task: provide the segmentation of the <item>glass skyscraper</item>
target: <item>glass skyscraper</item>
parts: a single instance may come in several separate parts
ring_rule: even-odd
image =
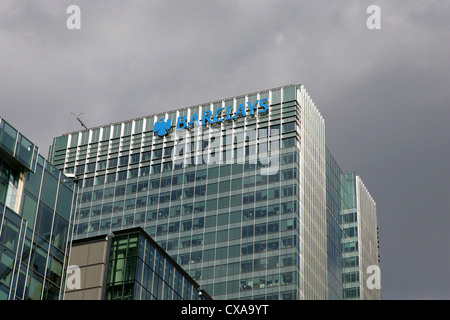
[[[343,292],[345,299],[381,299],[381,294],[380,290],[369,290],[366,284],[368,277],[371,273],[366,272],[369,266],[379,266],[378,241],[378,233],[376,213],[376,204],[359,176],[354,173],[341,175],[343,192],[342,203],[342,224],[345,236],[342,241],[343,255],[343,283],[344,287]]]
[[[39,300],[43,299],[52,300],[61,299],[64,293],[65,271],[67,267],[73,224],[77,191],[77,186],[68,178],[38,154],[38,148],[0,116],[0,282],[0,300],[10,299]]]
[[[74,238],[79,239],[133,227],[141,227],[208,293],[215,299],[344,299],[342,242],[345,236],[341,220],[341,170],[325,147],[325,122],[303,85],[289,85],[140,118],[66,134],[55,138],[49,152],[49,158],[55,167],[74,177],[80,189],[76,209]]]

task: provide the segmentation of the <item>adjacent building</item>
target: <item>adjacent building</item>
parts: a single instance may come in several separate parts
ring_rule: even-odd
[[[303,85],[290,85],[179,109],[172,111],[65,134],[55,138],[49,152],[49,158],[53,165],[78,182],[79,190],[76,206],[74,242],[135,227],[141,228],[214,299],[336,299],[357,298],[346,289],[353,286],[347,247],[355,235],[347,228],[346,211],[351,206],[345,198],[347,190],[345,176],[325,146],[325,121]],[[360,225],[357,254],[362,257],[351,267],[358,267],[359,277],[365,272],[366,264],[378,264],[376,224],[376,210],[366,189],[359,188],[360,207],[353,207]],[[106,282],[105,295],[111,297],[147,298],[147,294],[126,292],[123,282],[117,294]],[[379,298],[377,294],[362,293],[364,282],[360,281],[360,298]],[[171,288],[161,290],[161,297],[172,296]]]
[[[342,240],[343,258],[343,297],[346,299],[381,299],[381,291],[376,289],[369,289],[367,285],[368,277],[372,275],[373,271],[367,269],[371,266],[375,266],[379,267],[379,257],[378,248],[379,244],[375,202],[360,178],[356,173],[349,173],[341,176],[343,192],[342,203],[342,224],[345,236]]]
[[[0,116],[0,282],[0,300],[10,299],[15,300],[39,300],[43,299],[52,300],[61,299],[64,293],[65,273],[67,266],[72,233],[77,191],[77,186],[61,172],[39,155],[37,147]]]
[[[74,282],[72,287],[68,284],[65,295],[64,300],[195,300],[210,299],[209,295],[200,289],[198,284],[156,243],[140,228],[132,228],[103,235],[74,240],[72,244],[72,251],[70,257],[70,266],[80,268],[78,288]]]

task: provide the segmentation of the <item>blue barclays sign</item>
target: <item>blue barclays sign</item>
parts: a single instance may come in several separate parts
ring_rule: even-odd
[[[159,136],[163,136],[170,130],[171,126],[171,119],[166,119],[166,120],[162,118],[158,121],[154,123],[154,132]]]
[[[205,125],[207,122],[211,124],[235,119],[239,116],[245,117],[249,115],[253,115],[257,113],[265,113],[268,109],[268,105],[265,103],[269,100],[266,98],[261,100],[257,100],[254,104],[247,102],[249,110],[246,110],[245,104],[241,102],[235,114],[231,115],[232,106],[228,106],[227,108],[220,108],[213,113],[213,111],[209,110],[204,111],[200,120],[196,112],[192,115],[189,122],[187,122],[187,116],[179,116],[177,120],[176,130],[185,129],[189,129],[192,125],[201,126]],[[154,131],[158,136],[163,136],[171,129],[171,119],[161,119],[154,123]],[[259,106],[263,109],[258,110]]]
[[[210,110],[203,111],[201,121],[196,113],[193,114],[189,122],[187,122],[187,116],[182,116],[178,117],[176,129],[177,130],[185,128],[188,129],[194,124],[198,126],[205,125],[207,121],[212,124],[215,123],[219,123],[225,120],[231,120],[235,119],[240,115],[244,117],[255,114],[255,109],[257,109],[258,105],[264,108],[256,113],[265,113],[268,109],[268,105],[264,103],[269,100],[266,98],[261,100],[257,100],[253,105],[251,102],[247,102],[249,107],[248,114],[247,113],[244,103],[241,103],[234,115],[231,115],[232,106],[228,106],[227,108],[221,108],[217,109],[214,113]],[[225,109],[226,111],[226,115],[224,115]]]

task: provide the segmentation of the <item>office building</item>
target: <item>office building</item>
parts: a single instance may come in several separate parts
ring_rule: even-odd
[[[64,300],[193,300],[210,299],[209,295],[200,289],[198,284],[158,245],[140,228],[132,228],[108,234],[81,239],[73,241],[69,265],[80,268],[78,288],[66,288]]]
[[[64,293],[65,273],[68,261],[77,191],[77,186],[56,168],[39,155],[37,147],[0,116],[0,170],[1,174],[0,183],[0,300],[39,300],[43,299],[52,300],[61,299]]]
[[[377,289],[369,289],[367,285],[368,277],[374,273],[368,267],[373,266],[379,267],[379,255],[378,248],[379,244],[375,202],[360,178],[356,173],[350,173],[341,175],[343,192],[342,193],[342,224],[344,231],[344,236],[342,240],[343,258],[343,298],[348,299],[381,299],[381,290]]]
[[[343,266],[341,243],[344,235],[341,220],[341,184],[339,167],[326,149],[324,120],[303,85],[289,85],[158,114],[66,134],[55,138],[49,152],[49,157],[54,166],[76,179],[80,188],[76,211],[74,239],[82,239],[134,227],[142,228],[207,292],[215,299],[343,299]]]

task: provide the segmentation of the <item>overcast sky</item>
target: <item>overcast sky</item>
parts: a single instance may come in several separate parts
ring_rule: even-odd
[[[382,295],[384,299],[450,299],[450,1],[369,1],[353,0],[331,1],[263,1],[237,0],[95,1],[1,0],[0,8],[0,115],[40,147],[40,153],[46,157],[53,137],[82,128],[71,113],[84,113],[80,116],[89,128],[293,83],[304,84],[325,119],[328,147],[344,171],[358,173],[377,203],[382,277]],[[73,3],[81,8],[81,30],[68,30],[66,8]],[[381,10],[381,30],[367,29],[367,6],[377,4]]]

